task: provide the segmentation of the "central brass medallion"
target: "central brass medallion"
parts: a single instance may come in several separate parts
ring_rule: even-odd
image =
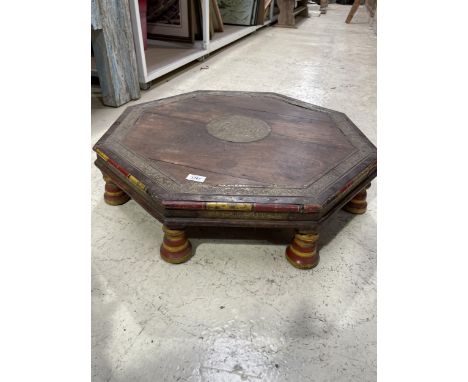
[[[208,133],[221,140],[232,142],[241,143],[252,142],[260,140],[268,136],[271,132],[271,128],[267,123],[260,119],[248,117],[240,115],[225,115],[209,122],[206,126]]]

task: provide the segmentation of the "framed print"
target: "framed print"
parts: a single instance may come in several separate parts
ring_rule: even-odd
[[[149,0],[147,14],[147,28],[148,38],[154,39],[175,41],[190,42],[194,42],[193,30],[191,23],[192,19],[191,14],[191,0]]]

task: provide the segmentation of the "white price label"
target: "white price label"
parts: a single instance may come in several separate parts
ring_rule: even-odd
[[[190,174],[185,178],[188,180],[189,180],[197,182],[204,182],[206,178],[207,177],[203,176]]]

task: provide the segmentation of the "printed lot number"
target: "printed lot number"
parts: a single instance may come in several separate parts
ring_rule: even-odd
[[[197,182],[204,182],[206,178],[207,177],[203,176],[190,174],[185,178],[188,180],[189,180]]]

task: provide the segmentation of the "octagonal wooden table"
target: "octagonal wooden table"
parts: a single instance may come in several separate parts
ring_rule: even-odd
[[[316,266],[319,260],[317,245],[320,225],[341,207],[355,215],[366,212],[366,190],[377,171],[377,149],[350,120],[345,114],[306,103],[274,93],[198,91],[129,107],[94,146],[97,155],[96,166],[102,171],[105,181],[104,200],[111,205],[121,205],[131,198],[163,224],[164,239],[160,252],[163,259],[172,263],[182,263],[192,257],[192,247],[185,233],[187,226],[295,228],[297,232],[286,250],[286,258],[293,266],[304,269]]]

